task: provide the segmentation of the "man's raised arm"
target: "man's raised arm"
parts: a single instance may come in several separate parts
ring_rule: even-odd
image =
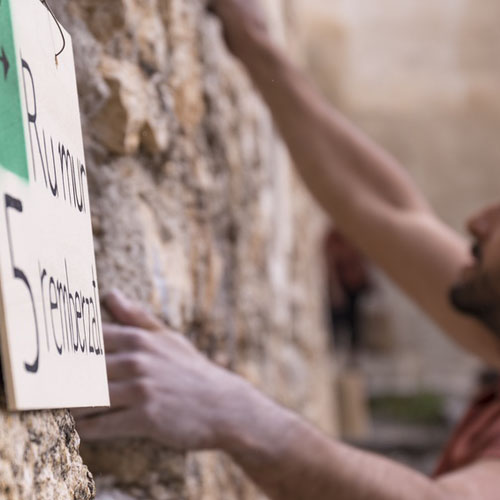
[[[222,21],[230,48],[243,63],[268,105],[290,151],[299,173],[315,198],[333,218],[343,233],[380,267],[434,319],[444,330],[467,350],[475,353],[494,366],[500,367],[498,341],[478,322],[455,312],[448,302],[448,292],[461,270],[471,259],[467,242],[439,220],[432,212],[423,196],[393,158],[328,105],[307,79],[269,39],[255,0],[213,0],[212,7]]]

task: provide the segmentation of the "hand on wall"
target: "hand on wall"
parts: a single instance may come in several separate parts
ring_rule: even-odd
[[[104,334],[111,401],[112,407],[108,410],[81,410],[75,413],[78,430],[83,439],[91,441],[132,437],[150,438],[161,442],[170,448],[178,450],[198,450],[218,447],[220,438],[219,429],[223,426],[222,419],[229,410],[235,394],[240,394],[246,383],[238,377],[212,363],[200,353],[181,335],[170,330],[144,308],[126,299],[121,293],[115,291],[106,297],[105,305],[118,323],[104,325]]]

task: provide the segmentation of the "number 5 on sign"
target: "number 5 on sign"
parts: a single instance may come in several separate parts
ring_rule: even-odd
[[[0,0],[0,329],[2,362],[9,408],[18,410],[109,405],[100,309],[90,216],[90,206],[71,39],[40,0]],[[67,44],[56,60],[55,56],[63,43]]]

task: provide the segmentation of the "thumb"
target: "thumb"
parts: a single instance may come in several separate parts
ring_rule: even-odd
[[[153,331],[158,331],[164,329],[165,325],[141,304],[132,301],[126,297],[123,293],[116,289],[114,289],[104,296],[104,305],[111,315],[121,324]]]

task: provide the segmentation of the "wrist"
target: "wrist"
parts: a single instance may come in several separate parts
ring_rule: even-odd
[[[293,414],[272,401],[262,394],[250,384],[239,377],[235,377],[236,381],[231,390],[225,392],[224,403],[220,408],[215,426],[216,432],[217,449],[226,452],[239,463],[243,462],[268,463],[277,460],[286,450],[290,441],[290,436],[294,434],[300,420]]]
[[[215,399],[213,419],[212,424],[214,430],[215,448],[228,453],[239,446],[240,432],[244,429],[249,410],[253,406],[251,400],[253,399],[252,388],[248,382],[234,374],[230,374],[230,378],[218,392]]]

